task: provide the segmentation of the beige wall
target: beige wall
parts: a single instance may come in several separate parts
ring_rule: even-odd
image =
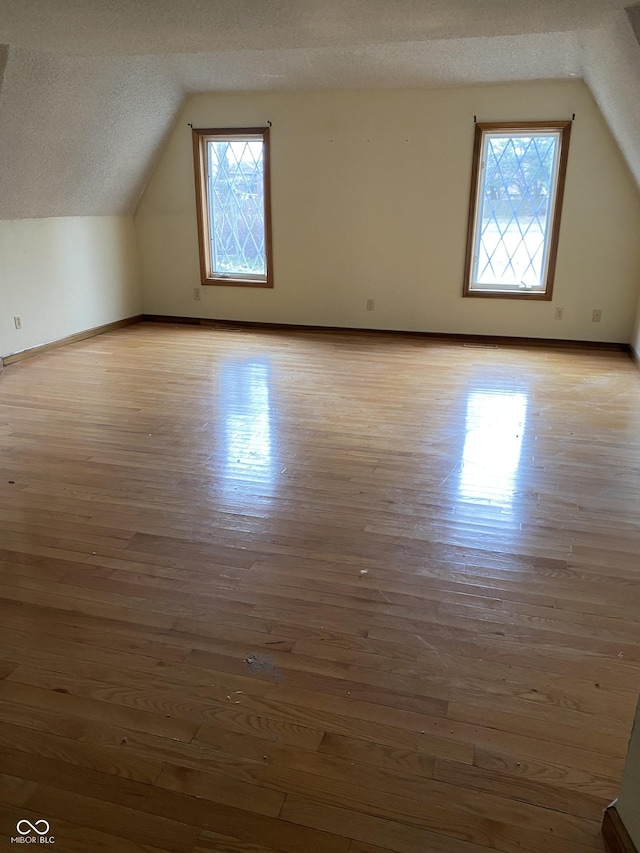
[[[638,191],[587,88],[579,81],[447,89],[194,96],[188,100],[138,208],[136,220],[145,312],[258,321],[629,342],[635,313],[640,267],[640,203]],[[560,119],[575,114],[553,303],[530,303],[500,299],[463,299],[461,295],[475,113],[479,120]],[[201,302],[193,301],[193,289],[199,282],[190,122],[197,127],[261,126],[272,120],[272,191],[275,286],[273,291],[228,287],[204,287]],[[604,312],[601,324],[590,322],[594,307]],[[564,320],[554,320],[555,308],[564,307]],[[366,299],[375,299],[375,311],[366,311]]]
[[[140,313],[141,300],[133,219],[129,217],[58,218],[27,220],[0,221],[0,257],[2,261],[0,280],[0,355],[4,356],[107,323]],[[22,318],[22,331],[15,330],[13,318],[16,314]]]
[[[636,847],[640,850],[640,802],[639,798],[640,786],[640,704],[639,704],[629,746],[617,807],[620,816]]]
[[[637,308],[630,341],[636,355],[640,358],[640,298],[639,296]],[[638,277],[640,279],[640,273]]]

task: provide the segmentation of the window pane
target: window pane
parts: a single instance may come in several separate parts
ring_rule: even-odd
[[[235,275],[266,276],[263,153],[263,143],[261,139],[235,137],[230,139],[209,140],[207,145],[210,240],[212,271],[219,275]]]
[[[481,184],[479,191],[473,265],[472,285],[496,286],[527,290],[544,290],[549,244],[549,237],[553,214],[553,202],[558,167],[559,133],[521,134],[486,133],[483,140]]]

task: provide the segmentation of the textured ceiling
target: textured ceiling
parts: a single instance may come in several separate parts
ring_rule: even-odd
[[[632,30],[637,19],[635,6],[626,12],[623,0],[202,0],[4,0],[0,4],[0,32],[9,49],[0,47],[0,218],[112,214],[133,210],[185,95],[191,92],[430,86],[585,76],[640,183],[640,48]]]
[[[223,50],[269,50],[504,35],[558,31],[580,27],[590,28],[606,23],[608,13],[625,7],[624,0],[179,0],[3,0],[0,10],[0,31],[7,43],[37,49],[79,54],[157,54],[209,52]]]

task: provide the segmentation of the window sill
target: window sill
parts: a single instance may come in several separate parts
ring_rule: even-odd
[[[207,278],[201,281],[202,286],[226,286],[241,287],[264,288],[273,288],[273,282],[269,280],[236,278],[230,277],[223,277],[219,278]]]
[[[528,301],[551,301],[552,298],[551,293],[538,291],[517,291],[485,290],[473,290],[465,289],[462,297],[479,298],[487,298],[516,299]]]

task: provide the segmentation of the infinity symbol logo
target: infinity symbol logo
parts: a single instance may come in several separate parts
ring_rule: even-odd
[[[50,826],[46,820],[42,819],[37,821],[33,825],[30,821],[23,819],[18,822],[16,826],[17,832],[24,836],[31,832],[35,832],[39,835],[45,835],[49,832]],[[38,828],[40,827],[45,827],[42,829]],[[26,826],[26,829],[22,828]]]

